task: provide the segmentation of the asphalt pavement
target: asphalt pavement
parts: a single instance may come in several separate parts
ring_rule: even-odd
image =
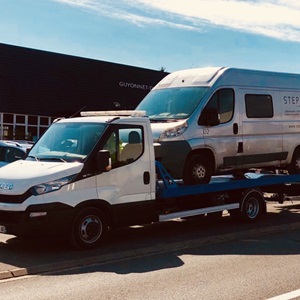
[[[282,204],[269,201],[267,207],[268,213],[255,223],[243,224],[233,221],[228,214],[224,213],[222,218],[218,220],[213,220],[206,217],[197,217],[184,220],[178,219],[166,222],[149,225],[128,227],[112,231],[104,244],[96,249],[80,251],[72,249],[64,238],[44,237],[21,239],[11,236],[0,234],[0,279],[7,279],[26,275],[37,274],[58,270],[97,263],[122,260],[129,258],[162,253],[205,245],[220,243],[258,235],[288,231],[289,230],[300,229],[300,202],[297,198],[292,201],[287,201]]]

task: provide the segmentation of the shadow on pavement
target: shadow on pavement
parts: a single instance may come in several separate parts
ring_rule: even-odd
[[[113,264],[98,266],[103,271],[107,270],[115,273],[145,272],[158,269],[171,268],[181,266],[182,262],[177,254],[172,253],[172,249],[180,253],[189,253],[194,255],[235,254],[257,254],[251,247],[252,243],[251,236],[256,236],[261,229],[274,226],[278,227],[300,222],[299,211],[300,206],[299,202],[286,202],[282,204],[271,203],[267,206],[271,208],[267,215],[256,222],[251,224],[242,224],[234,222],[226,213],[220,220],[212,220],[205,217],[192,218],[185,220],[177,220],[149,225],[124,228],[112,231],[104,245],[96,249],[82,251],[72,250],[64,238],[50,237],[41,237],[22,239],[11,237],[5,240],[3,235],[0,235],[0,272],[23,268],[27,269],[28,274],[52,271],[74,266],[111,261],[119,261]],[[260,253],[271,255],[290,254],[300,254],[300,242],[295,242],[298,247],[286,248],[285,252],[280,248],[273,247],[270,251],[261,235],[258,240],[261,244]],[[221,242],[239,240],[241,244],[239,248],[228,246],[226,252],[221,246]],[[155,254],[163,253],[157,256],[157,260],[153,262],[153,258],[143,255]],[[203,241],[199,250],[195,250],[194,246],[199,243],[199,239]],[[120,261],[125,258],[135,258],[135,263],[130,260]],[[68,272],[76,273],[80,271],[74,269]],[[35,268],[38,266],[45,266],[45,268]],[[146,261],[152,262],[149,266]]]

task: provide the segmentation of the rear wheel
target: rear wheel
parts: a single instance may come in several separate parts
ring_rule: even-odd
[[[74,220],[73,227],[72,225],[70,236],[70,241],[72,245],[76,248],[81,249],[88,249],[96,247],[102,242],[106,235],[108,231],[108,226],[107,219],[105,215],[102,211],[97,208],[89,207],[91,208],[84,208],[79,211],[78,212]]]
[[[253,190],[246,191],[241,202],[241,212],[240,216],[242,220],[243,221],[248,222],[252,222],[259,218],[262,213],[264,209],[264,205],[265,201],[263,195],[261,191],[257,189]]]
[[[240,203],[240,208],[238,209],[234,209],[229,211],[230,215],[233,220],[237,220],[245,222],[253,222],[259,218],[262,214],[266,212],[265,200],[262,191],[259,189],[250,189],[252,190],[247,190],[242,194],[238,197],[241,198]],[[237,196],[236,194],[235,197],[236,201],[238,201]]]
[[[189,185],[210,183],[208,182],[210,181],[212,174],[212,169],[210,161],[204,156],[200,154],[196,154],[198,155],[193,155],[188,161],[185,168],[183,179],[185,183]]]

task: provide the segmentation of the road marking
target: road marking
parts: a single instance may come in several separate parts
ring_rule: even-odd
[[[267,299],[268,300],[286,300],[295,299],[295,298],[300,296],[300,289],[287,293],[277,296]]]

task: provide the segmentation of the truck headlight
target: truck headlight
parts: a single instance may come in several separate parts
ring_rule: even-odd
[[[70,183],[75,177],[77,175],[73,175],[65,177],[55,180],[45,183],[39,184],[37,185],[32,187],[31,190],[34,195],[40,195],[58,190],[63,186]]]
[[[170,128],[166,130],[160,135],[159,139],[167,138],[171,138],[176,137],[181,135],[185,132],[188,127],[188,126],[187,122],[185,122],[180,125],[172,128]]]

